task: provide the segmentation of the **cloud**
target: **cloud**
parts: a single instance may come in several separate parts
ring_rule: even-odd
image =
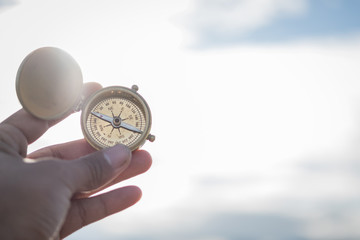
[[[212,28],[220,33],[224,33],[230,31],[237,31],[241,34],[253,29],[266,25],[279,14],[302,14],[306,9],[306,1],[302,0],[295,0],[290,2],[285,0],[245,0],[241,1],[231,0],[214,0],[208,1],[202,0],[198,0],[195,12],[194,13],[191,24],[193,24],[194,28]]]
[[[0,8],[11,6],[16,4],[18,2],[14,0],[0,0]]]
[[[190,15],[186,24],[189,30],[203,38],[209,36],[216,37],[233,35],[242,36],[247,34],[248,32],[268,24],[275,18],[282,15],[297,15],[304,14],[307,8],[307,1],[303,0],[296,0],[292,1],[282,0],[244,0],[240,1],[236,0],[198,0],[195,5],[193,11]]]
[[[173,232],[166,231],[166,229],[155,234],[139,234],[136,236],[125,236],[124,239],[141,240],[139,239],[158,240],[163,240],[167,239],[180,240],[245,240],[252,239],[257,240],[266,239],[289,240],[304,240],[308,239],[300,234],[302,222],[296,219],[290,217],[268,214],[223,213],[211,215],[211,216],[200,224],[196,229],[192,228],[190,224],[179,227]],[[193,213],[189,213],[189,218],[197,217]]]
[[[209,47],[225,45],[232,45],[247,42],[255,43],[272,42],[270,43],[317,38],[345,36],[356,34],[360,32],[360,17],[355,9],[360,8],[360,2],[352,0],[342,1],[338,0],[328,1],[320,1],[296,0],[292,1],[280,0],[214,0],[208,1],[202,0],[198,0],[192,9],[191,13],[187,16],[185,25],[189,33],[188,42],[198,47]]]

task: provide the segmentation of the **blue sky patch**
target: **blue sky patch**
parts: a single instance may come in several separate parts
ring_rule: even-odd
[[[199,29],[199,41],[201,46],[222,45],[230,45],[242,43],[275,43],[289,41],[295,41],[305,39],[328,37],[339,37],[360,33],[360,1],[356,0],[309,0],[307,3],[307,8],[304,13],[295,15],[285,14],[279,14],[264,25],[245,31],[236,28],[225,32],[220,29],[212,28],[208,26]]]

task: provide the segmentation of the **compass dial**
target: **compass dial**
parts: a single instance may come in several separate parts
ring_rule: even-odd
[[[113,146],[117,144],[122,144],[128,146],[131,150],[135,150],[143,144],[149,134],[151,122],[151,116],[147,105],[143,98],[133,90],[122,87],[109,87],[101,90],[91,97],[82,113],[82,122],[83,132],[86,138],[91,145],[96,148],[99,149]]]

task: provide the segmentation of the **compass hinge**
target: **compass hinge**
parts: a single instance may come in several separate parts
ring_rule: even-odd
[[[81,95],[79,100],[77,104],[76,104],[74,108],[74,112],[79,112],[81,109],[83,105],[84,101],[84,96]]]

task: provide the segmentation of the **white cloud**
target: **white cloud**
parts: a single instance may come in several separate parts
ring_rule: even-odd
[[[13,0],[0,0],[0,8],[6,6],[4,7],[8,6],[13,5],[17,3],[17,1]]]
[[[294,0],[290,1],[286,0],[198,0],[193,6],[187,23],[186,24],[193,34],[200,35],[203,33],[211,32],[217,34],[233,34],[240,35],[265,25],[269,24],[280,15],[296,15],[303,14],[307,9],[307,0]]]
[[[187,65],[185,78],[180,78],[182,87],[168,88],[171,92],[164,96],[171,100],[167,103],[155,101],[157,121],[162,121],[157,127],[160,141],[146,147],[154,154],[154,166],[140,184],[144,190],[144,200],[129,215],[125,212],[98,226],[113,234],[142,238],[135,230],[140,228],[149,239],[165,239],[172,234],[182,239],[196,239],[201,236],[231,239],[225,229],[233,230],[234,239],[248,239],[242,234],[262,240],[261,232],[270,231],[274,239],[296,239],[298,233],[306,239],[329,239],[328,227],[335,239],[357,239],[360,235],[357,225],[360,191],[360,176],[353,167],[360,155],[356,138],[360,135],[358,110],[360,99],[360,89],[358,64],[360,49],[358,43],[344,47],[343,43],[323,44],[301,44],[273,47],[241,47],[224,50],[186,52]],[[227,221],[235,225],[237,221],[250,229],[226,228]],[[214,233],[211,223],[222,225]],[[222,219],[216,218],[230,212],[231,216]],[[191,84],[191,89],[183,87]],[[258,221],[264,223],[260,228]]]

